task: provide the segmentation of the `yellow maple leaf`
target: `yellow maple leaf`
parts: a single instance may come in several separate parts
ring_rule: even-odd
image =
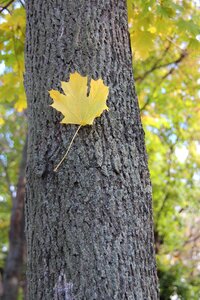
[[[91,80],[90,85],[90,90],[89,95],[87,95],[88,89],[87,83],[88,81],[87,77],[82,77],[79,73],[75,73],[70,75],[70,82],[61,82],[61,86],[64,94],[60,93],[59,91],[53,90],[49,91],[50,96],[54,101],[51,106],[62,113],[64,117],[61,122],[67,124],[75,124],[79,125],[79,126],[75,133],[65,154],[59,164],[55,167],[54,171],[57,171],[59,167],[66,157],[79,130],[83,126],[88,125],[92,125],[95,118],[101,115],[104,110],[108,110],[106,103],[107,98],[109,90],[108,86],[105,86],[102,79],[96,80]]]
[[[70,75],[70,82],[61,82],[61,86],[64,94],[60,93],[59,91],[53,90],[49,91],[49,93],[54,102],[51,106],[62,113],[64,117],[61,123],[70,124],[77,124],[83,126],[88,125],[92,125],[95,118],[100,116],[104,110],[108,110],[106,103],[107,98],[109,90],[108,86],[105,86],[102,79],[96,80],[91,80],[90,88],[90,92],[87,97],[87,77],[82,77],[79,73],[75,73]]]

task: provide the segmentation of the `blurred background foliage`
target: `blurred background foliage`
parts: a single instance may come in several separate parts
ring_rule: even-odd
[[[133,54],[133,65],[135,81],[144,129],[146,134],[146,141],[153,191],[153,197],[155,232],[155,245],[160,283],[161,300],[192,299],[196,300],[200,299],[200,200],[200,80],[200,1],[190,0],[127,0],[130,37]],[[0,239],[0,268],[3,274],[6,259],[9,249],[9,242],[8,235],[10,224],[11,210],[16,197],[21,155],[25,142],[27,122],[26,117],[26,103],[23,85],[24,59],[25,17],[24,1],[14,1],[0,0],[0,146]]]

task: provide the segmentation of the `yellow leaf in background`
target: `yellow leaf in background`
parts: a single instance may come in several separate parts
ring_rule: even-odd
[[[104,110],[108,110],[106,103],[107,98],[109,90],[109,87],[105,86],[102,79],[96,80],[91,80],[90,88],[90,92],[88,96],[87,95],[88,86],[87,85],[87,77],[82,77],[79,73],[75,73],[70,75],[70,82],[61,82],[61,86],[64,94],[60,93],[59,91],[53,90],[49,91],[50,97],[55,101],[51,106],[62,113],[64,117],[61,123],[70,124],[77,124],[83,126],[88,125],[92,125],[95,118],[100,116]]]
[[[172,20],[168,19],[167,20],[162,18],[157,18],[155,21],[154,25],[156,29],[157,34],[161,35],[162,36],[166,37],[166,36],[171,34],[174,28],[174,24]]]
[[[14,106],[14,107],[18,112],[22,112],[25,108],[26,110],[27,105],[25,96],[21,95],[20,95],[17,101]]]
[[[5,123],[4,119],[0,117],[0,126],[1,126]]]
[[[157,32],[157,30],[155,26],[150,26],[148,29],[149,32],[153,34]]]
[[[139,31],[136,31],[131,34],[131,39],[132,43],[131,44],[135,58],[135,59],[139,59],[144,60],[149,57],[149,52],[153,49],[155,36],[151,33],[147,31],[137,30]]]

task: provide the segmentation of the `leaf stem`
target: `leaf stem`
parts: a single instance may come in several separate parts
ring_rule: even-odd
[[[54,169],[54,172],[58,172],[57,171],[59,167],[67,156],[69,152],[69,150],[70,150],[74,140],[78,133],[78,132],[80,129],[82,125],[80,125],[76,131],[71,141],[67,150],[65,154],[61,160],[58,164]]]

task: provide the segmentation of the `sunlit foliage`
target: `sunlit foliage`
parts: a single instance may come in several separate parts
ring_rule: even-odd
[[[199,190],[200,176],[200,54],[200,11],[196,1],[167,1],[128,1],[130,30],[133,53],[133,61],[136,85],[144,128],[146,133],[146,140],[153,191],[156,252],[159,272],[161,291],[161,299],[170,299],[170,295],[178,294],[181,299],[200,299],[200,275],[199,271],[200,263],[200,258],[198,254],[198,248],[200,244],[200,236],[198,231],[200,219],[197,214],[200,209],[200,194]]]

